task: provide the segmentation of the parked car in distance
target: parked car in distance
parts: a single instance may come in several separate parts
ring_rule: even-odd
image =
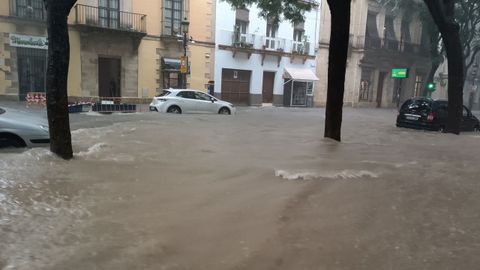
[[[9,147],[31,147],[48,145],[50,141],[48,122],[46,118],[42,118],[35,114],[26,112],[22,112],[5,108],[0,108],[0,148]]]
[[[444,100],[435,100],[428,98],[411,98],[404,102],[400,109],[396,122],[396,126],[408,128],[429,130],[438,131],[444,131],[447,125],[448,107],[448,101]],[[460,126],[461,131],[480,131],[480,121],[473,115],[469,109],[463,106],[463,114]]]
[[[234,114],[236,110],[235,106],[228,102],[220,100],[204,92],[190,89],[169,89],[164,91],[161,95],[154,97],[150,105],[150,110],[166,113],[174,113],[178,114],[185,113],[203,113],[228,114]]]

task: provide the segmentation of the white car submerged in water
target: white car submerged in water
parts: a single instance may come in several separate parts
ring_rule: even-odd
[[[174,113],[178,114],[185,113],[204,113],[227,114],[227,115],[236,113],[236,109],[233,104],[218,99],[210,95],[200,91],[188,89],[167,89],[159,96],[154,97],[150,105],[150,110],[166,113]]]
[[[26,147],[45,146],[49,144],[50,140],[48,124],[47,119],[40,117],[37,114],[18,111],[6,108],[0,108],[0,148],[5,147]]]

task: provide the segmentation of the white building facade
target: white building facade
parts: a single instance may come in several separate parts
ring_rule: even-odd
[[[306,13],[304,23],[294,25],[288,21],[281,21],[277,27],[259,16],[260,11],[255,5],[249,6],[244,9],[234,9],[226,2],[217,0],[216,4],[215,43],[215,95],[222,99],[229,101],[235,104],[258,106],[264,104],[272,104],[278,106],[307,106],[313,103],[313,81],[317,80],[315,75],[316,65],[316,48],[318,43],[319,19],[320,13],[318,8]]]

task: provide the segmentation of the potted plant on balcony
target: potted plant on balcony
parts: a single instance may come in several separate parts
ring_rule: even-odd
[[[304,54],[308,54],[309,52],[309,37],[306,35],[304,35],[302,41],[302,51],[299,53]]]
[[[244,47],[242,46],[241,35],[240,26],[236,25],[235,25],[234,29],[233,42],[233,46],[236,47]]]

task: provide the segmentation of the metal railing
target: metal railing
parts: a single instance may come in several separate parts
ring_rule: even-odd
[[[43,0],[33,0],[29,1],[25,0],[10,0],[10,16],[28,20],[37,21],[46,21],[46,11],[44,7],[44,3]]]
[[[264,41],[264,45],[266,50],[270,50],[285,51],[286,39],[263,36]]]
[[[390,50],[399,51],[400,50],[399,46],[399,42],[397,40],[389,39],[384,39],[383,48],[388,49],[386,50]]]
[[[367,37],[360,36],[356,38],[358,43],[357,45],[362,44],[362,40],[364,39],[364,49],[383,49],[387,50],[407,53],[416,54],[421,54],[423,55],[428,54],[428,48],[426,48],[422,45],[409,42],[386,39]]]
[[[306,42],[292,41],[292,48],[291,52],[294,53],[306,55],[310,55],[310,42]]]
[[[232,32],[232,46],[236,47],[247,48],[255,48],[255,35],[251,34],[245,34],[237,32]]]
[[[75,23],[79,25],[84,25],[96,27],[131,32],[146,33],[146,15],[109,9],[107,8],[90,6],[78,4],[75,7]]]
[[[282,38],[275,38],[264,36],[260,36],[252,34],[245,34],[233,31],[221,30],[218,37],[218,44],[223,45],[230,46],[238,48],[246,48],[251,49],[271,51],[275,51],[285,53],[292,53],[306,55],[313,55],[311,42],[295,41]]]
[[[379,38],[369,37],[365,37],[365,48],[370,49],[378,49],[382,48],[382,40]]]

